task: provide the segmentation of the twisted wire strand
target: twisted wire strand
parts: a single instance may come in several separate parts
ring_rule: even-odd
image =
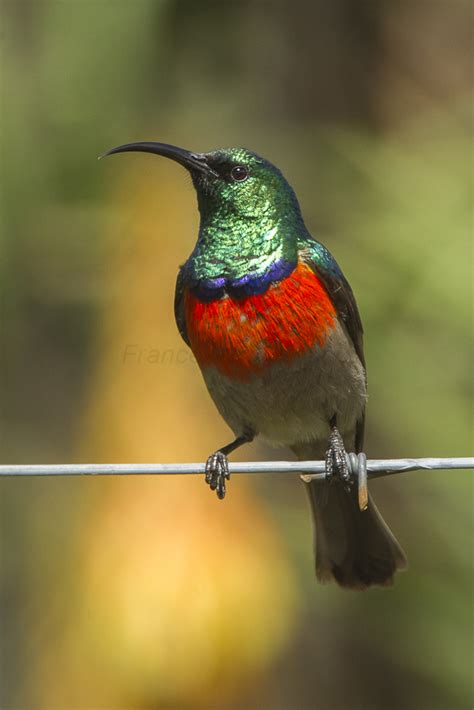
[[[205,463],[174,463],[164,464],[154,463],[136,464],[132,463],[82,464],[69,464],[0,465],[0,477],[49,476],[145,475],[200,475],[205,473]],[[375,478],[411,471],[424,470],[474,469],[474,457],[379,459],[367,460],[360,455],[348,454],[348,464],[351,475],[364,478],[365,471],[369,480]],[[325,479],[325,461],[260,461],[258,462],[235,462],[229,464],[230,474],[278,474],[291,473],[304,474],[304,481]]]

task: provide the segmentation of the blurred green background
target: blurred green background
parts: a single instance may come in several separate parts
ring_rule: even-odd
[[[199,151],[237,144],[253,149],[279,165],[298,193],[309,228],[335,255],[353,286],[364,319],[370,393],[366,450],[373,457],[469,455],[471,447],[471,269],[469,44],[472,37],[472,4],[461,0],[264,2],[214,2],[210,0],[1,0],[1,262],[1,461],[9,463],[202,460],[229,435],[210,401],[196,366],[176,332],[172,311],[174,280],[195,239],[198,221],[191,181],[177,165],[147,156],[127,156],[98,163],[95,156],[116,144],[142,139],[173,143]],[[224,504],[217,503],[200,480],[159,478],[1,481],[1,707],[19,709],[298,710],[459,710],[472,707],[472,520],[469,472],[409,473],[372,484],[379,506],[408,553],[410,567],[390,590],[350,593],[314,583],[308,503],[295,477],[236,477]],[[245,459],[288,456],[257,443],[238,454]]]

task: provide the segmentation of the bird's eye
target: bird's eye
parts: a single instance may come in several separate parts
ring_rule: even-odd
[[[242,165],[238,165],[233,167],[230,173],[232,180],[241,182],[245,180],[248,176],[248,171],[246,167]]]

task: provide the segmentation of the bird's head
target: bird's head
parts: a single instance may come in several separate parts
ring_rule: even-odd
[[[240,219],[244,221],[274,219],[284,214],[296,217],[300,215],[298,203],[292,189],[278,168],[256,154],[244,148],[232,148],[220,149],[205,153],[197,153],[167,144],[152,142],[138,142],[119,146],[108,151],[104,155],[135,151],[151,153],[172,159],[186,168],[190,173],[197,193],[200,212],[203,219],[216,219],[225,220],[227,216]]]

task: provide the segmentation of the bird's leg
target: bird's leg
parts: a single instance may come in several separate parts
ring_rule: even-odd
[[[331,428],[325,460],[326,476],[328,481],[338,480],[342,482],[346,490],[350,490],[352,483],[351,476],[347,462],[346,453],[343,441],[336,424],[336,416],[335,414],[330,423]]]
[[[251,442],[254,437],[254,433],[246,432],[238,437],[232,442],[221,448],[209,456],[206,463],[205,470],[205,480],[212,490],[216,490],[217,497],[222,500],[225,496],[226,491],[225,480],[230,480],[230,475],[228,461],[228,455],[242,445]]]

